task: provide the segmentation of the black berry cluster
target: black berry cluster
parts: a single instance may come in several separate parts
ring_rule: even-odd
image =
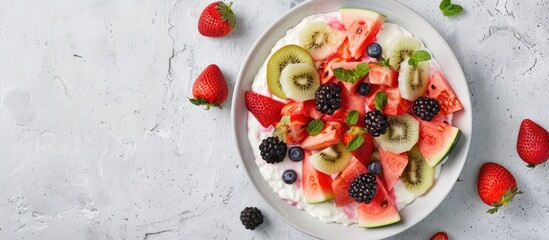
[[[262,141],[259,147],[262,158],[264,160],[268,163],[271,164],[282,162],[286,156],[287,146],[284,142],[280,142],[276,137],[269,137],[267,138],[262,140]]]
[[[338,84],[334,83],[325,84],[320,86],[315,93],[315,103],[316,109],[322,113],[326,114],[331,115],[337,110],[341,107],[341,101],[342,101],[340,93],[341,92],[341,88]]]
[[[263,223],[263,216],[261,212],[258,208],[254,207],[247,207],[241,212],[240,219],[242,223],[245,227],[246,229],[253,230],[257,227]]]
[[[437,115],[440,110],[440,104],[436,99],[427,97],[420,97],[414,101],[413,108],[414,113],[423,120],[426,121],[430,121]]]
[[[382,113],[378,110],[373,110],[375,111],[369,111],[365,116],[365,125],[368,131],[373,137],[377,137],[383,134],[385,134],[388,126],[389,125],[387,116]]]
[[[356,200],[357,202],[370,203],[374,197],[376,193],[377,189],[377,185],[376,178],[375,174],[370,173],[366,173],[361,175],[354,180],[351,184],[348,190],[350,196]]]

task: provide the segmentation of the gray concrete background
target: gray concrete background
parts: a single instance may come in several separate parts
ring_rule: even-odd
[[[202,9],[210,1],[138,0],[61,0],[51,1],[5,0],[0,3],[0,85],[1,93],[0,126],[0,239],[310,239],[278,218],[257,195],[241,169],[231,134],[229,98],[223,111],[205,111],[188,103],[193,80],[207,64],[216,63],[222,68],[229,83],[233,88],[240,65],[253,42],[270,24],[301,1],[251,1],[235,0],[234,9],[238,17],[239,27],[231,36],[220,39],[206,39],[197,33],[196,23]],[[465,8],[464,13],[452,18],[443,17],[438,8],[439,1],[400,0],[428,20],[449,41],[465,72],[472,95],[474,111],[474,134],[468,160],[457,184],[443,203],[421,223],[392,239],[426,239],[439,230],[447,231],[452,239],[546,239],[549,234],[548,165],[530,171],[518,157],[514,148],[521,119],[531,118],[549,129],[548,106],[549,5],[546,1],[490,0],[467,1],[454,0]],[[478,198],[476,192],[476,176],[481,164],[487,161],[499,162],[513,172],[523,193],[509,207],[494,215],[485,214],[487,207]],[[245,231],[238,219],[239,212],[246,206],[257,206],[265,212],[266,223],[255,231]]]

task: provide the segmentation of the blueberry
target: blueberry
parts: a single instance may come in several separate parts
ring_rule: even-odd
[[[364,82],[360,84],[358,88],[358,93],[363,96],[365,96],[369,94],[370,92],[370,85],[368,83]]]
[[[377,58],[381,57],[382,49],[380,45],[376,43],[371,43],[367,48],[367,55],[373,58]]]
[[[286,170],[282,175],[282,179],[284,183],[289,184],[293,184],[297,179],[297,173],[293,170]]]
[[[367,169],[368,167],[368,172],[371,173],[378,175],[381,171],[381,165],[379,161],[372,161],[368,164]]]
[[[289,157],[292,161],[297,162],[301,161],[302,160],[304,156],[304,152],[302,148],[298,147],[293,147],[289,149]]]

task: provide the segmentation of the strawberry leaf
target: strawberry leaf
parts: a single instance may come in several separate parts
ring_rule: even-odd
[[[221,1],[219,1],[217,6],[216,8],[221,15],[223,21],[226,21],[233,29],[236,25],[236,18],[235,18],[231,8],[232,4],[232,2],[231,2],[228,4],[225,3]]]
[[[310,122],[307,127],[306,130],[309,135],[314,136],[318,135],[320,133],[324,127],[322,120],[316,119]]]
[[[354,151],[358,149],[364,142],[365,140],[363,136],[364,135],[358,134],[360,135],[357,135],[347,144],[346,149],[349,151]]]

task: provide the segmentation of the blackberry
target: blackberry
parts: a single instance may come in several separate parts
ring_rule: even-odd
[[[426,121],[430,121],[437,115],[440,110],[440,104],[436,99],[427,97],[420,97],[414,101],[413,108],[414,113],[423,120]]]
[[[322,113],[326,114],[331,115],[337,110],[341,107],[341,96],[340,94],[341,88],[338,84],[332,83],[328,83],[330,84],[325,84],[320,86],[317,90],[315,94],[315,103],[316,109]]]
[[[355,179],[351,184],[348,190],[350,196],[358,202],[370,203],[374,197],[376,193],[377,189],[377,185],[376,178],[375,174],[369,173],[365,173],[367,174],[362,174]]]
[[[378,137],[381,135],[386,133],[387,128],[389,124],[388,121],[387,116],[382,113],[378,110],[374,110],[376,111],[369,111],[365,116],[365,124],[368,131],[373,137]]]
[[[261,212],[258,208],[254,207],[247,207],[241,212],[240,217],[240,219],[242,223],[245,227],[246,229],[253,230],[257,227],[263,223],[263,216]]]
[[[262,141],[259,147],[261,155],[263,160],[270,164],[278,163],[283,161],[286,155],[287,147],[285,143],[283,142],[277,141],[279,140],[275,137],[269,137],[267,138],[262,140]]]

